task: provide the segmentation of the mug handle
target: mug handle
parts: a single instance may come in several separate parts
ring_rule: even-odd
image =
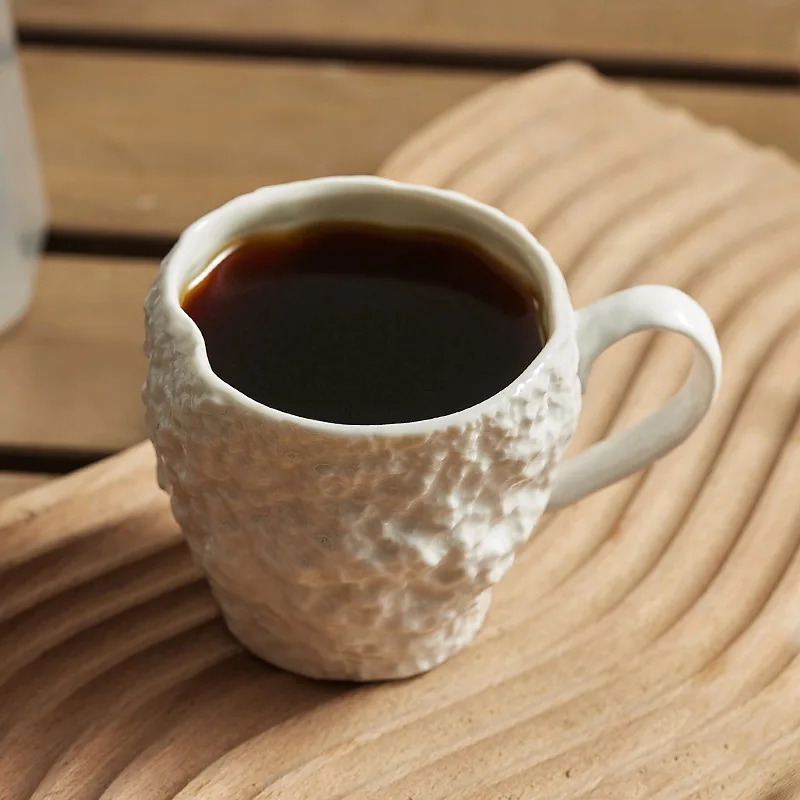
[[[579,374],[582,388],[585,392],[592,364],[601,352],[627,335],[648,329],[658,329],[676,332],[690,338],[696,350],[693,366],[684,386],[665,404],[628,428],[618,432],[569,459],[558,469],[554,479],[548,510],[561,508],[629,475],[663,456],[683,441],[699,423],[714,401],[720,385],[722,361],[718,340],[709,317],[699,304],[683,292],[668,286],[643,285],[617,292],[577,311],[577,339],[580,357]]]

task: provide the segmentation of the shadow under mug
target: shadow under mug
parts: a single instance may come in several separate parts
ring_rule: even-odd
[[[721,357],[713,326],[700,305],[678,290],[660,285],[626,289],[574,312],[562,274],[548,253],[523,226],[497,210],[457,193],[370,177],[334,177],[263,188],[233,200],[189,226],[165,260],[146,301],[146,352],[150,363],[144,391],[149,434],[157,452],[159,484],[170,493],[172,509],[195,558],[205,572],[231,632],[250,650],[275,665],[312,677],[365,680],[407,677],[435,667],[469,643],[478,631],[488,610],[492,586],[504,575],[545,509],[565,506],[653,462],[684,440],[710,408],[720,383]],[[297,417],[254,401],[220,379],[210,367],[200,330],[179,305],[183,290],[230,241],[252,232],[297,227],[323,221],[351,221],[448,232],[476,243],[537,286],[548,341],[535,359],[512,384],[474,407],[438,418],[388,425],[344,425]],[[582,395],[594,358],[620,338],[648,328],[683,333],[695,346],[694,364],[682,390],[647,417],[560,464],[577,424]]]

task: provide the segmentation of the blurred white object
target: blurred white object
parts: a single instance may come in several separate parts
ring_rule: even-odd
[[[15,44],[14,32],[7,0],[0,0],[0,333],[15,322],[26,312],[31,298],[38,254],[43,240],[46,215],[35,147]]]

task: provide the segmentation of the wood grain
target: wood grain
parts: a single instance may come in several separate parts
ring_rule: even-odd
[[[707,89],[693,89],[660,81],[642,82],[638,85],[664,104],[684,108],[702,120],[713,125],[728,127],[756,143],[779,148],[796,160],[800,160],[800,92],[760,87],[718,87],[712,91]]]
[[[204,212],[241,193],[261,185],[329,174],[373,172],[384,158],[415,130],[449,107],[497,81],[497,74],[348,66],[344,65],[81,52],[27,47],[23,60],[29,85],[54,227],[92,231],[174,235]],[[647,86],[668,100],[718,124],[733,125],[758,143],[777,145],[800,159],[800,104],[791,91],[757,92],[747,89],[680,88],[669,84],[648,82]]]
[[[0,502],[40,485],[51,479],[51,476],[38,473],[0,472]]]
[[[144,436],[143,409],[139,395],[146,364],[142,353],[143,333],[143,299],[156,270],[155,262],[50,255],[42,260],[33,306],[21,323],[0,338],[0,373],[3,377],[0,395],[0,444],[10,446],[54,450],[113,452],[138,441]]]
[[[492,82],[489,76],[323,65],[69,52],[45,49],[26,49],[23,58],[44,167],[53,225],[64,228],[176,234],[199,215],[238,194],[263,185],[328,174],[373,172],[387,155],[423,123]]]
[[[228,637],[169,516],[167,499],[155,487],[153,454],[147,444],[0,506],[0,798],[139,800],[244,800],[581,798],[776,798],[796,794],[800,744],[800,509],[796,485],[800,467],[800,172],[789,160],[665,111],[638,93],[618,90],[578,67],[561,67],[495,87],[421,131],[384,166],[384,174],[462,189],[521,217],[561,261],[577,304],[627,285],[653,281],[679,285],[705,305],[717,326],[726,364],[723,388],[713,413],[684,446],[654,466],[545,521],[495,593],[488,623],[473,646],[443,666],[413,681],[357,686],[306,681],[254,661]],[[592,376],[576,447],[629,422],[668,396],[682,382],[690,354],[667,337],[630,339],[607,354]]]
[[[100,0],[14,0],[14,10],[21,25],[67,30],[121,31],[219,39],[271,40],[429,48],[440,50],[472,50],[480,52],[565,53],[586,57],[664,60],[796,67],[800,8],[799,0],[781,0],[764,3],[757,0],[661,0],[652,3],[639,0],[500,0],[405,0],[401,4],[366,0],[271,0],[268,4],[241,0],[118,0],[112,3]]]

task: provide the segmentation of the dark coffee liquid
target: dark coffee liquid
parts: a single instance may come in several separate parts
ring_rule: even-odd
[[[454,236],[417,230],[405,231],[355,223],[330,223],[289,232],[260,235],[235,243],[217,258],[211,270],[186,292],[181,304],[203,334],[211,367],[219,377],[253,399],[280,410],[312,419],[349,424],[397,423],[432,418],[468,408],[505,388],[527,368],[543,346],[542,324],[534,293],[489,254]]]

